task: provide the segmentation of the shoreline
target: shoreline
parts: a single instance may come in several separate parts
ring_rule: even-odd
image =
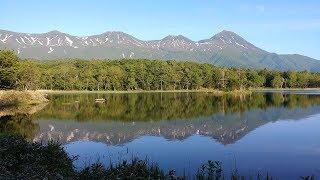
[[[265,88],[267,89],[254,89],[253,92],[262,93],[269,93],[267,92],[274,93],[294,93],[311,94],[319,94],[320,92],[320,88],[291,88],[293,89],[287,88],[280,89],[278,88],[274,89],[270,88],[271,89]],[[317,91],[319,92],[316,92]]]
[[[214,89],[200,89],[196,90],[145,90],[115,91],[92,91],[82,90],[84,91],[78,90],[66,90],[68,91],[60,90],[35,90],[45,94],[132,94],[151,93],[205,93],[210,94],[216,96],[232,95],[233,96],[243,96],[247,95],[252,94],[253,91],[249,89],[225,91]]]
[[[225,93],[224,91],[212,89],[203,89],[199,90],[131,90],[121,91],[123,90],[117,91],[107,91],[103,90],[101,91],[93,90],[95,91],[83,90],[35,90],[42,93],[53,94],[68,94],[93,93],[112,94],[134,93],[194,93],[198,92],[209,93],[221,94]]]
[[[111,91],[104,91],[106,90],[99,91],[93,90],[95,91],[83,90],[34,90],[36,91],[47,94],[119,94],[144,93],[211,93],[215,95],[237,94],[241,94],[245,95],[246,94],[250,94],[256,92],[281,92],[286,91],[290,92],[299,91],[306,91],[304,92],[313,91],[319,91],[320,94],[320,88],[253,88],[251,89],[234,90],[226,91],[215,89],[209,89],[187,90],[141,90]]]
[[[232,90],[228,91],[224,91],[216,89],[208,89],[186,90],[138,90],[116,91],[99,91],[77,90],[29,90],[25,91],[13,90],[0,90],[0,107],[16,106],[25,105],[35,105],[47,102],[49,101],[46,96],[49,94],[127,94],[150,93],[205,93],[210,94],[216,96],[220,96],[229,95],[243,97],[241,96],[249,95],[253,93],[286,93],[295,92],[305,94],[314,93],[320,95],[320,88],[251,88],[253,89]],[[313,92],[318,90],[319,92]]]
[[[320,90],[320,88],[253,88],[250,90]]]

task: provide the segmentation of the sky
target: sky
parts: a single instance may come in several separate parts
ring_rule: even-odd
[[[53,30],[58,30],[73,35],[83,36],[103,33],[107,31],[122,31],[143,40],[147,40],[160,39],[168,35],[183,35],[195,41],[212,37],[215,34],[223,30],[229,30],[238,34],[255,45],[267,51],[283,54],[302,54],[320,60],[320,0],[269,0],[267,1],[257,0],[138,0],[29,0],[1,0],[0,11],[0,29],[19,32],[34,33],[41,33]]]

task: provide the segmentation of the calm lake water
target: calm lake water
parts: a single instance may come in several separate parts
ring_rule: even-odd
[[[107,166],[112,162],[116,162],[122,159],[130,159],[134,156],[148,159],[159,164],[165,170],[175,169],[179,173],[193,174],[201,164],[209,160],[221,161],[226,175],[237,168],[240,175],[255,176],[259,173],[264,174],[268,173],[277,178],[284,179],[296,179],[300,176],[313,174],[320,177],[320,95],[309,93],[271,93],[259,92],[247,97],[217,97],[204,93],[148,93],[126,94],[77,94],[51,95],[49,104],[33,115],[25,115],[21,114],[12,116],[12,123],[16,124],[11,132],[17,131],[36,141],[44,141],[53,140],[61,142],[70,155],[77,155],[76,167],[80,168],[98,160]],[[103,99],[107,100],[103,102],[95,102],[95,99]]]

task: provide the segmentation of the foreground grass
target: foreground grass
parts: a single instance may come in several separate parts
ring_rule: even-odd
[[[60,144],[50,142],[45,145],[40,143],[27,141],[21,137],[0,135],[0,179],[175,179],[222,180],[226,179],[223,173],[220,162],[214,161],[209,161],[201,166],[194,177],[176,176],[174,169],[166,173],[155,164],[151,164],[146,160],[140,160],[135,158],[130,161],[123,161],[115,165],[111,165],[106,168],[100,163],[96,163],[79,171],[76,171],[73,165],[74,157],[69,157]],[[240,175],[235,171],[229,178],[233,180],[245,180],[246,178]],[[271,180],[273,178],[269,176],[265,177],[258,175],[255,177],[251,177],[247,179]],[[312,176],[300,177],[303,179],[312,180],[316,178]]]
[[[37,91],[20,91],[10,90],[8,91],[0,91],[0,107],[9,106],[29,105],[33,105],[43,103],[48,101],[44,93]]]
[[[39,143],[35,143],[29,142],[24,139],[20,137],[10,136],[5,136],[1,135],[0,138],[0,179],[42,179],[46,178],[55,179],[62,177],[72,177],[75,175],[73,165],[73,159],[69,157],[60,145],[55,143],[50,143],[46,145]]]

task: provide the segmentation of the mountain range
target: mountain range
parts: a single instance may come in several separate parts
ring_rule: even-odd
[[[36,34],[20,33],[4,30],[0,30],[0,49],[14,49],[21,58],[29,58],[43,60],[61,59],[70,58],[95,59],[157,59],[169,60],[173,59],[183,61],[193,61],[201,63],[207,63],[219,66],[251,68],[261,69],[265,68],[284,71],[289,70],[320,72],[320,61],[312,58],[296,54],[281,54],[271,53],[257,47],[235,33],[230,31],[225,30],[208,39],[197,41],[193,41],[181,35],[176,36],[170,35],[160,40],[143,41],[123,32],[107,32],[97,35],[87,36],[83,37],[70,35],[59,31],[51,31],[46,33]]]

